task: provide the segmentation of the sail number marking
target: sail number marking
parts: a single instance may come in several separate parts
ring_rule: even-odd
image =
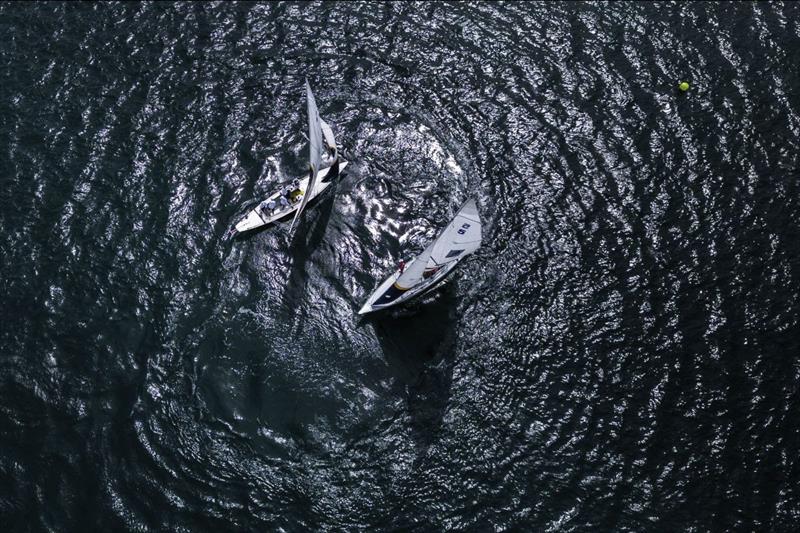
[[[470,226],[470,224],[466,223],[465,223],[460,227],[462,228],[458,230],[457,233],[462,235],[466,233],[466,228],[467,230]]]

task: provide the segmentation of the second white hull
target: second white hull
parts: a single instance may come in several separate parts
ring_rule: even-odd
[[[459,261],[457,260],[444,265],[436,272],[428,278],[424,279],[414,287],[406,290],[399,296],[387,304],[383,305],[376,303],[394,284],[401,274],[398,269],[391,275],[375,290],[367,301],[358,312],[358,314],[364,314],[396,306],[406,302],[431,290],[449,273],[453,270]],[[405,267],[409,268],[413,261]]]

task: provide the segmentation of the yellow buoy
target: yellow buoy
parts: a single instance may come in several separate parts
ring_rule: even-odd
[[[681,81],[678,86],[679,90],[683,92],[688,91],[689,87],[690,87],[688,82],[684,81]]]

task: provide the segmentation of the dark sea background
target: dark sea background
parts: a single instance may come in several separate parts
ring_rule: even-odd
[[[0,3],[0,524],[1,531],[385,531],[792,531],[800,524],[800,8],[793,2],[689,3],[15,3]],[[308,168],[304,83],[306,76],[350,163],[344,176],[306,214],[292,239],[286,223],[232,241],[224,236],[255,202]],[[484,244],[439,291],[397,311],[360,317],[355,312],[401,258],[420,252],[470,196],[477,200],[484,223]]]

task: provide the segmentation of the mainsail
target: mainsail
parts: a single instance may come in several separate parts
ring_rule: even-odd
[[[480,219],[475,201],[471,199],[465,202],[455,217],[443,231],[439,238],[434,243],[433,248],[427,268],[437,268],[442,265],[459,259],[475,251],[480,247],[482,236]]]
[[[300,204],[291,223],[290,230],[290,235],[300,215],[304,209],[316,186],[317,175],[320,168],[321,160],[322,145],[320,119],[316,103],[307,79],[306,80],[308,121],[309,133],[309,141],[310,153],[309,158],[310,174],[307,186]]]

